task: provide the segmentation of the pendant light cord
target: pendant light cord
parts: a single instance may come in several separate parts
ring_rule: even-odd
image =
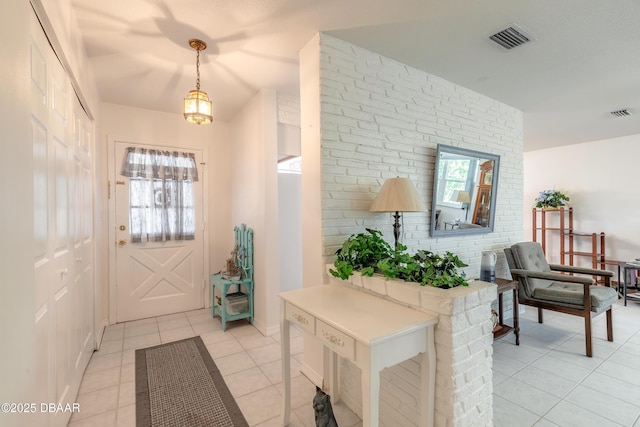
[[[200,49],[197,49],[197,60],[196,64],[197,68],[197,72],[196,89],[198,92],[200,89],[200,75],[199,66],[200,64],[199,59],[200,53]]]

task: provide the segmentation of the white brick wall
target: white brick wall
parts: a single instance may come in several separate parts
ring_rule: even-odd
[[[523,227],[522,115],[520,111],[475,92],[325,34],[320,34],[322,168],[322,217],[324,255],[327,262],[332,262],[335,251],[349,235],[370,227],[382,230],[387,241],[393,241],[390,215],[367,212],[370,205],[386,178],[398,176],[408,177],[414,182],[427,208],[431,207],[436,145],[440,143],[501,155],[494,233],[480,235],[429,238],[429,213],[407,213],[404,218],[404,242],[410,250],[427,249],[442,253],[448,250],[457,254],[470,266],[465,269],[469,277],[479,277],[481,250],[492,249],[498,251],[497,275],[506,278],[507,265],[499,249],[521,240]],[[443,319],[436,336],[438,357],[436,426],[466,426],[491,425],[491,346],[487,344],[491,324],[484,315],[489,312],[486,299],[478,298],[477,306],[467,314]],[[416,426],[417,414],[415,391],[408,384],[417,384],[418,364],[413,359],[385,371],[382,385],[381,422],[389,426]],[[346,364],[342,371],[345,402],[358,412],[359,404],[359,370]],[[392,297],[401,300],[412,292],[384,286],[385,292],[391,288]],[[435,310],[433,306],[423,304],[422,309]],[[370,290],[383,290],[378,284]],[[477,304],[469,300],[462,304]],[[443,357],[451,361],[442,364]]]
[[[328,262],[332,262],[332,255],[346,237],[367,227],[380,228],[388,241],[393,241],[391,215],[368,212],[370,204],[386,179],[397,176],[408,177],[414,182],[427,208],[431,207],[436,145],[440,143],[501,155],[494,233],[482,235],[429,238],[430,212],[404,214],[404,242],[410,250],[427,249],[443,252],[450,249],[470,265],[466,270],[469,277],[479,277],[481,251],[488,249],[498,250],[522,239],[523,214],[522,210],[523,166],[522,114],[519,110],[435,76],[350,44],[326,34],[321,34],[321,110],[324,253]],[[507,267],[503,255],[499,253],[497,274],[505,278]]]
[[[465,426],[472,427],[492,425],[492,322],[490,318],[490,306],[497,296],[496,285],[478,281],[472,282],[469,287],[461,287],[445,290],[377,277],[368,278],[357,275],[351,277],[349,283],[329,276],[328,281],[335,284],[352,287],[439,316],[435,334],[436,363],[435,426]],[[383,371],[381,375],[380,408],[380,425],[385,426],[416,426],[419,418],[418,401],[420,395],[419,358],[416,357]],[[344,358],[340,367],[341,399],[358,414],[362,417],[360,370]]]

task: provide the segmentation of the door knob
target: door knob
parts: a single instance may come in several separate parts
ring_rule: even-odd
[[[119,240],[118,244],[121,246],[127,245],[125,244],[127,243],[126,239],[123,239]]]
[[[123,231],[126,230],[126,226],[124,225],[120,225],[119,228],[119,230]]]

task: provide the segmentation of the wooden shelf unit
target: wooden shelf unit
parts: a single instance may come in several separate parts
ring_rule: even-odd
[[[569,265],[573,266],[575,261],[575,257],[587,257],[591,258],[591,268],[601,268],[603,270],[606,262],[605,257],[605,232],[595,233],[588,233],[572,232],[574,231],[568,233],[564,236],[568,241],[568,250],[563,254],[568,257]],[[590,238],[591,251],[575,251],[576,238]]]
[[[574,230],[573,214],[573,208],[544,209],[536,208],[532,208],[532,215],[533,221],[532,223],[533,241],[536,242],[539,236],[543,252],[547,253],[547,232],[558,232],[559,250],[560,264],[566,264],[573,266],[576,264],[578,257],[583,257],[590,258],[591,268],[598,269],[606,269],[606,265],[614,265],[617,261],[606,260],[606,255],[605,232],[589,233],[579,232]],[[558,227],[547,227],[547,214],[558,215],[557,221],[553,221]],[[579,246],[580,241],[585,242],[584,246],[590,247],[590,250],[584,251],[580,251],[575,247]],[[581,239],[590,239],[587,241]]]
[[[538,242],[538,235],[540,238],[540,243],[545,254],[547,253],[547,232],[558,232],[560,263],[564,265],[565,259],[565,241],[564,236],[572,231],[573,227],[573,208],[544,209],[536,208],[532,208],[532,236],[534,242]],[[552,214],[559,215],[558,220],[558,227],[547,227],[547,214]]]

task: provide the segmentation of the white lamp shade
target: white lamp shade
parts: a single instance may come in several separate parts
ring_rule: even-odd
[[[455,198],[456,200],[456,202],[463,203],[469,203],[470,201],[470,195],[468,191],[456,191],[456,193],[457,193]]]
[[[412,182],[407,178],[391,178],[386,180],[376,197],[370,208],[370,212],[420,212],[427,211],[420,198],[416,189]]]

